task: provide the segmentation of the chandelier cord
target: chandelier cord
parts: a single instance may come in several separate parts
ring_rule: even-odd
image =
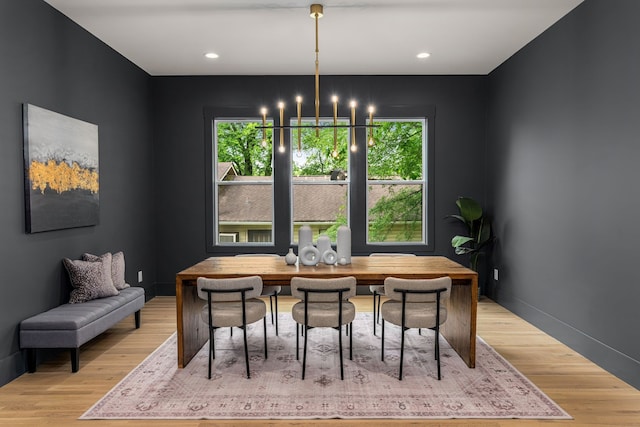
[[[319,12],[316,11],[314,14],[315,22],[315,109],[316,133],[316,137],[319,137],[319,122],[320,112],[319,89],[319,17],[320,19]]]

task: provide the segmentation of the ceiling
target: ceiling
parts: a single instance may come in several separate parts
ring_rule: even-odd
[[[312,75],[315,69],[315,23],[309,16],[311,0],[44,0],[151,75]],[[325,0],[323,17],[319,21],[320,74],[353,75],[486,75],[583,1],[581,0]],[[216,52],[220,58],[212,60],[204,58],[205,52]],[[428,52],[432,55],[426,59],[415,58],[419,52]]]

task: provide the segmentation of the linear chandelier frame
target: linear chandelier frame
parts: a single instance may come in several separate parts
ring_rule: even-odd
[[[279,126],[274,125],[273,129],[279,129],[279,151],[284,153],[284,130],[289,129],[297,129],[297,146],[299,154],[302,150],[301,143],[301,130],[307,128],[311,128],[315,129],[316,138],[319,138],[321,128],[329,128],[334,130],[333,140],[334,144],[332,155],[334,157],[338,157],[337,142],[337,133],[339,128],[347,128],[351,130],[351,152],[357,151],[356,138],[356,128],[361,128],[368,129],[368,140],[367,145],[374,146],[373,129],[376,126],[373,121],[373,116],[375,109],[374,105],[369,105],[367,109],[369,116],[369,124],[356,125],[355,117],[357,104],[355,100],[351,100],[349,104],[350,110],[350,124],[346,125],[338,125],[338,95],[332,95],[333,113],[333,124],[321,124],[320,119],[319,46],[319,19],[324,16],[323,5],[319,4],[312,4],[310,7],[310,17],[314,19],[315,23],[315,97],[314,101],[315,111],[315,125],[303,125],[301,112],[302,108],[302,98],[300,95],[296,96],[297,124],[284,125],[284,111],[285,103],[280,100],[277,104],[279,112]],[[266,107],[261,107],[262,123],[262,145],[267,146],[266,135],[266,118],[268,111]]]

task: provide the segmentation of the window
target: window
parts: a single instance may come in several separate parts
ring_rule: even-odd
[[[426,197],[427,193],[426,154],[426,121],[422,119],[376,119],[373,131],[374,145],[367,148],[367,244],[397,244],[426,243]]]
[[[314,234],[314,240],[321,234],[327,234],[335,243],[337,230],[340,225],[348,224],[349,212],[349,153],[348,128],[337,128],[335,135],[333,128],[319,128],[318,133],[313,126],[316,120],[302,120],[302,126],[311,126],[298,129],[292,129],[290,133],[292,166],[291,215],[293,219],[291,226],[292,240],[297,243],[299,226],[310,225]],[[337,139],[336,150],[338,156],[333,157],[334,145],[334,135]],[[338,120],[337,125],[347,125],[348,121]],[[321,121],[321,125],[333,124],[326,121]],[[298,134],[300,142],[298,146]]]
[[[292,126],[285,127],[283,135],[283,152],[279,151],[280,129],[274,126],[273,117],[267,117],[266,130],[262,126],[262,118],[256,115],[256,107],[211,107],[204,110],[205,124],[207,178],[206,187],[206,210],[207,252],[229,254],[245,252],[248,247],[261,247],[260,251],[284,254],[290,246],[297,244],[299,226],[306,225],[312,226],[314,242],[320,234],[328,235],[335,244],[338,226],[345,224],[351,227],[352,253],[365,254],[384,246],[384,251],[425,253],[433,250],[433,149],[435,108],[431,106],[400,106],[383,107],[374,121],[374,146],[367,146],[369,128],[365,128],[366,120],[358,121],[355,133],[357,150],[350,151],[352,134],[347,117],[338,117],[338,127],[320,127],[316,136],[315,118],[302,118],[301,128],[297,128],[297,117],[290,115],[284,120]],[[332,156],[335,129],[337,133],[337,156]],[[321,118],[321,126],[333,125],[333,118]],[[298,151],[298,130],[300,130],[300,147]]]
[[[257,242],[268,243],[272,241],[272,230],[248,230],[248,242]]]
[[[237,242],[238,240],[238,233],[219,233],[219,241],[222,243],[230,243]]]
[[[273,218],[272,137],[272,129],[262,130],[262,122],[243,119],[215,119],[213,123],[214,146],[213,150],[214,206],[214,232],[216,245],[243,244],[273,244]],[[228,236],[235,236],[231,240]]]

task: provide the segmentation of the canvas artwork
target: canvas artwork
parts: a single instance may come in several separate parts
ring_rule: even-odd
[[[29,104],[23,104],[24,128],[25,192],[26,212],[26,232],[33,233],[61,229],[89,226],[99,224],[99,181],[98,126]]]

